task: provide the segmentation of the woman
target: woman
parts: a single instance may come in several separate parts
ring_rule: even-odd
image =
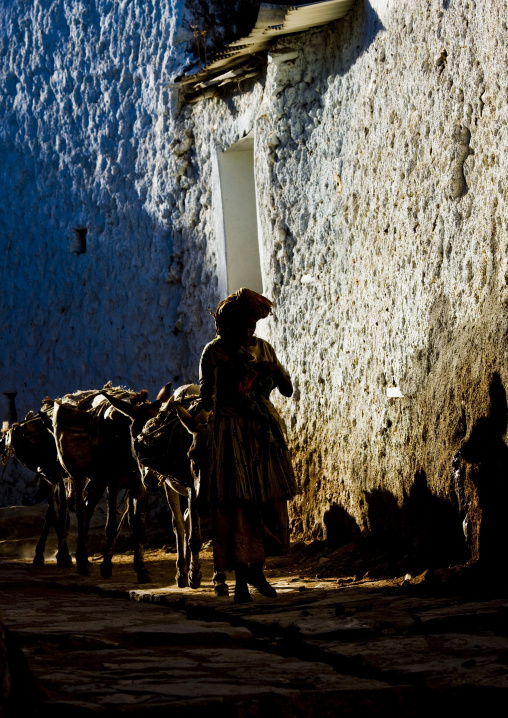
[[[278,361],[275,352],[269,343],[254,336],[257,321],[270,315],[272,304],[270,300],[251,290],[243,288],[222,301],[214,314],[217,337],[204,348],[200,365],[200,382],[203,407],[212,413],[210,419],[208,477],[212,521],[215,592],[219,595],[228,595],[225,572],[234,570],[236,579],[234,600],[238,603],[252,601],[247,584],[254,586],[263,596],[276,597],[276,591],[264,577],[263,568],[266,552],[287,553],[289,546],[289,533],[287,501],[297,493],[293,470],[283,432],[281,419],[268,397],[275,386],[285,397],[291,397],[293,389],[289,375]]]

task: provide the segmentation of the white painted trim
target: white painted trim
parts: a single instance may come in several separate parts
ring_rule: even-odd
[[[219,150],[212,153],[212,211],[214,232],[216,239],[216,247],[217,257],[216,272],[218,283],[218,292],[220,297],[224,297],[228,294],[227,275],[226,252],[226,241],[222,195],[219,162]]]

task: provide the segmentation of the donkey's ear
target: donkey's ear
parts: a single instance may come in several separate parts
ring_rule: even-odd
[[[197,433],[197,427],[198,423],[184,407],[175,401],[175,405],[179,419],[188,432],[194,435]]]
[[[172,399],[171,390],[172,385],[171,382],[165,385],[159,392],[155,401],[151,405],[152,410],[159,411],[164,404]]]
[[[103,391],[101,393],[113,407],[123,414],[131,418],[131,419],[135,419],[137,415],[138,411],[138,407],[128,402],[108,394]]]
[[[162,388],[159,392],[157,396],[157,400],[161,400],[161,405],[167,401],[168,401],[171,396],[171,393],[172,383],[170,382],[165,385]]]

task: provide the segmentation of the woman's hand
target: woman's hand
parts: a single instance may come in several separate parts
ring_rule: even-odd
[[[261,361],[255,363],[254,366],[261,376],[272,378],[274,384],[279,390],[282,395],[288,397],[292,396],[293,390],[292,383],[289,375],[281,370],[280,365],[276,362]]]

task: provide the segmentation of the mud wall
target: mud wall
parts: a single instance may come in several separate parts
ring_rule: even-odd
[[[184,382],[181,368],[190,350],[176,327],[181,296],[180,264],[174,251],[170,213],[173,178],[168,176],[166,157],[172,139],[171,112],[167,83],[185,61],[185,36],[181,36],[183,0],[113,2],[109,0],[0,0],[0,247],[1,271],[0,422],[13,420],[6,392],[14,393],[18,421],[30,410],[38,411],[44,396],[57,397],[76,390],[102,386],[108,381],[137,390],[147,388],[151,399],[166,381]],[[25,474],[9,463],[0,487],[1,503],[19,502],[24,494]]]
[[[192,242],[199,250],[183,272],[184,293],[204,283],[203,301],[189,305],[186,327],[197,328],[201,346],[210,336],[201,320],[214,298],[215,286],[207,274],[219,251],[215,226],[213,156],[255,129],[255,166],[266,294],[275,301],[275,313],[260,330],[273,344],[295,380],[295,396],[278,402],[287,422],[301,490],[291,509],[295,534],[344,542],[363,533],[450,561],[471,555],[478,558],[486,513],[503,502],[506,464],[506,421],[508,269],[507,262],[507,85],[506,2],[406,1],[395,4],[359,2],[343,21],[278,42],[263,80],[220,98],[204,100],[180,112],[180,143],[188,139],[180,205],[172,218],[185,243]],[[484,543],[500,540],[499,521]],[[469,544],[466,548],[462,522],[468,511]],[[287,51],[299,51],[296,59],[276,62]],[[490,454],[477,436],[490,436]]]
[[[172,139],[167,83],[184,60],[178,38],[183,2],[168,0],[162,2],[38,0],[31,2],[0,2],[2,34],[0,41],[0,112],[2,164],[0,201],[2,346],[0,391],[15,391],[18,420],[29,410],[37,410],[44,395],[56,396],[112,381],[136,389],[147,388],[151,395],[180,372],[181,358],[188,351],[174,332],[181,290],[168,219],[172,181],[165,173],[165,156]]]

